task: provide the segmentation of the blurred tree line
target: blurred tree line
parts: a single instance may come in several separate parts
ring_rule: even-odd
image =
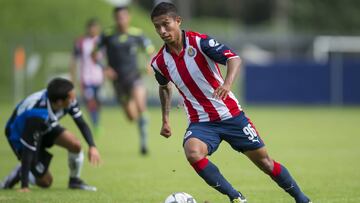
[[[358,34],[360,30],[360,1],[358,0],[269,0],[223,0],[219,1],[199,0],[172,0],[177,4],[182,16],[186,19],[209,16],[223,18],[231,18],[235,20],[240,24],[247,27],[272,26],[279,28],[281,30],[291,30],[314,34]],[[138,3],[150,11],[154,2],[146,0],[137,0]]]

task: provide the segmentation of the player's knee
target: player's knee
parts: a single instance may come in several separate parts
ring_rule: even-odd
[[[77,153],[81,152],[81,144],[79,140],[76,139],[72,141],[71,146],[68,150],[73,153]]]
[[[136,116],[132,115],[133,114],[128,114],[127,119],[128,117],[128,120],[132,122],[136,120],[137,120]]]
[[[87,106],[90,111],[96,111],[98,107],[98,105],[95,99],[90,99],[89,101],[88,99]]]
[[[188,159],[188,162],[192,164],[204,158],[205,156],[200,150],[196,149],[189,149],[185,150],[187,161]]]
[[[138,114],[134,112],[128,112],[127,115],[128,120],[132,122],[138,120]]]

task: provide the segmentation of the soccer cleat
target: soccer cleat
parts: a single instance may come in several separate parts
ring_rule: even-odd
[[[141,152],[140,150],[141,155],[145,156],[146,155],[148,154],[148,150],[147,147],[141,147]]]
[[[68,187],[71,189],[77,189],[89,191],[97,191],[97,188],[94,186],[87,185],[84,181],[79,178],[70,178]]]
[[[231,203],[247,203],[247,201],[245,197],[239,192],[239,197],[237,197],[237,198],[232,200]]]
[[[301,200],[296,199],[296,203],[312,203],[312,202],[308,197],[304,196],[303,195],[303,199]]]

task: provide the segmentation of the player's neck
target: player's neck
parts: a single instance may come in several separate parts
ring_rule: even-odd
[[[62,106],[58,104],[54,103],[50,103],[51,107],[51,109],[55,112],[63,108],[62,107]]]
[[[117,27],[118,32],[123,33],[127,33],[128,31],[128,27],[118,26]]]
[[[173,43],[167,44],[171,52],[176,54],[179,55],[183,48],[183,40],[182,33],[180,33],[177,39],[177,41],[176,39]]]

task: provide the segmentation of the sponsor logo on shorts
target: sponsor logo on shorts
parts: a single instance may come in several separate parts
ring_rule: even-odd
[[[192,131],[187,131],[185,134],[184,139],[188,138],[191,134],[192,136]]]
[[[37,172],[42,173],[44,172],[45,168],[45,167],[40,161],[36,166],[35,168]]]

